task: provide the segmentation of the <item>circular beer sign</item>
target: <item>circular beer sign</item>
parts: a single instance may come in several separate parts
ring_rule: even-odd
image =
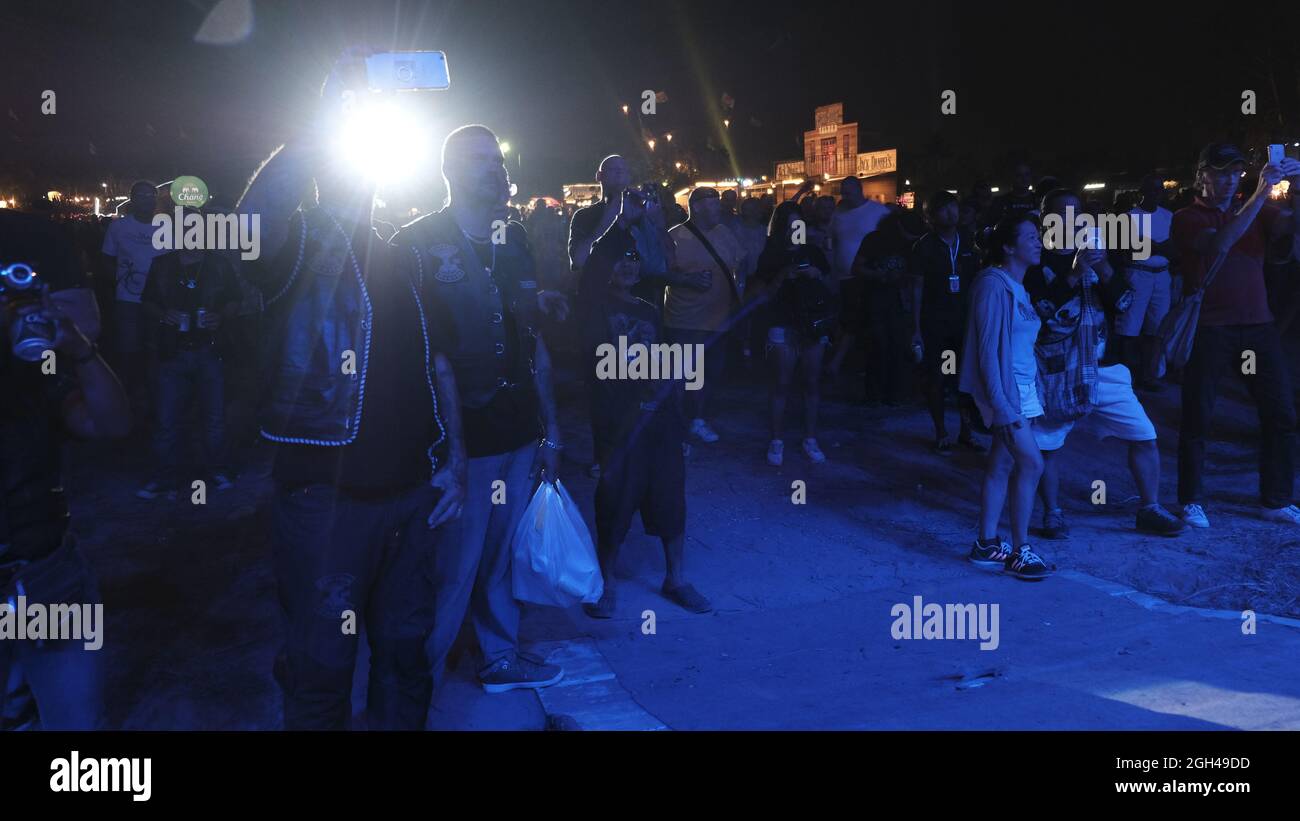
[[[199,178],[195,176],[180,176],[173,181],[170,188],[170,194],[173,202],[179,206],[199,208],[205,204],[209,196],[209,192],[205,183]]]

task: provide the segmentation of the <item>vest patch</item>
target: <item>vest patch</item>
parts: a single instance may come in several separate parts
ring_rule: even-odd
[[[466,277],[466,272],[460,263],[459,250],[455,245],[439,243],[432,246],[429,250],[430,254],[438,260],[439,266],[434,275],[435,279],[444,283],[454,283],[462,280]]]

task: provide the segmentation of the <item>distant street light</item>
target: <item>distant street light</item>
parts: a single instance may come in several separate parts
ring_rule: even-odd
[[[629,113],[629,106],[626,104],[621,105],[622,112],[626,115]]]
[[[730,120],[729,119],[725,119],[723,120],[724,124],[724,128],[725,127],[729,128],[730,124]]]
[[[667,141],[671,142],[674,136],[670,133],[666,133],[665,137]]]
[[[651,139],[646,142],[652,152],[655,148],[656,142],[654,139]]]

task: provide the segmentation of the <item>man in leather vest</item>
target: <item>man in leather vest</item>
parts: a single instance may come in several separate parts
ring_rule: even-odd
[[[347,175],[339,158],[311,137],[285,146],[260,169],[241,202],[240,211],[262,215],[264,256],[248,273],[262,288],[266,299],[268,395],[261,436],[279,444],[272,473],[277,485],[274,520],[276,577],[285,618],[286,642],[274,669],[284,695],[285,729],[346,727],[360,623],[365,623],[371,653],[366,720],[374,729],[423,729],[433,687],[425,646],[433,625],[432,555],[436,532],[460,514],[466,467],[455,384],[448,361],[434,344],[433,324],[422,301],[415,266],[402,262],[413,253],[389,247],[370,225],[374,188]],[[331,133],[324,125],[342,116],[343,82],[351,67],[345,57],[326,81],[321,134]],[[315,203],[304,197],[314,179],[319,193]]]
[[[468,477],[463,514],[439,534],[436,555],[436,619],[429,651],[437,690],[453,643],[468,612],[484,659],[478,675],[487,693],[548,686],[561,680],[563,670],[518,652],[519,606],[512,594],[510,539],[531,497],[538,472],[546,482],[556,480],[561,442],[547,350],[536,324],[539,302],[535,268],[522,224],[507,221],[503,206],[509,194],[501,149],[493,132],[481,125],[468,125],[450,133],[443,146],[442,169],[448,192],[447,207],[406,225],[393,239],[404,265],[415,262],[430,314],[430,328],[435,347],[448,356],[459,391],[468,457]]]

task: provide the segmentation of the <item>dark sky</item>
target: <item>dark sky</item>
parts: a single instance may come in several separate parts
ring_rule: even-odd
[[[770,174],[772,161],[800,157],[799,139],[817,104],[843,100],[847,119],[861,123],[860,151],[897,146],[905,174],[946,186],[964,185],[979,173],[1003,181],[1012,158],[1024,154],[1037,172],[1074,177],[1185,164],[1211,135],[1266,142],[1299,135],[1300,63],[1296,5],[1250,4],[1248,17],[1206,24],[1199,6],[1141,4],[824,3],[688,1],[452,0],[445,2],[253,0],[255,29],[246,42],[230,46],[199,45],[193,36],[217,0],[112,0],[63,2],[0,0],[4,79],[0,87],[0,188],[95,185],[97,180],[198,174],[215,190],[235,188],[266,154],[298,127],[333,57],[347,42],[394,49],[439,49],[447,52],[453,89],[422,99],[440,134],[464,122],[483,122],[517,148],[510,172],[523,191],[557,191],[561,183],[590,179],[596,161],[607,152],[642,152],[640,135],[617,109],[622,101],[636,106],[642,89],[666,90],[670,99],[646,125],[675,135],[675,150],[690,151],[707,173]],[[723,135],[719,98],[724,91],[734,97],[733,126]],[[957,116],[939,115],[942,90],[957,91]],[[1259,114],[1241,115],[1241,91],[1258,91]],[[41,115],[41,91],[57,92],[57,114]]]

